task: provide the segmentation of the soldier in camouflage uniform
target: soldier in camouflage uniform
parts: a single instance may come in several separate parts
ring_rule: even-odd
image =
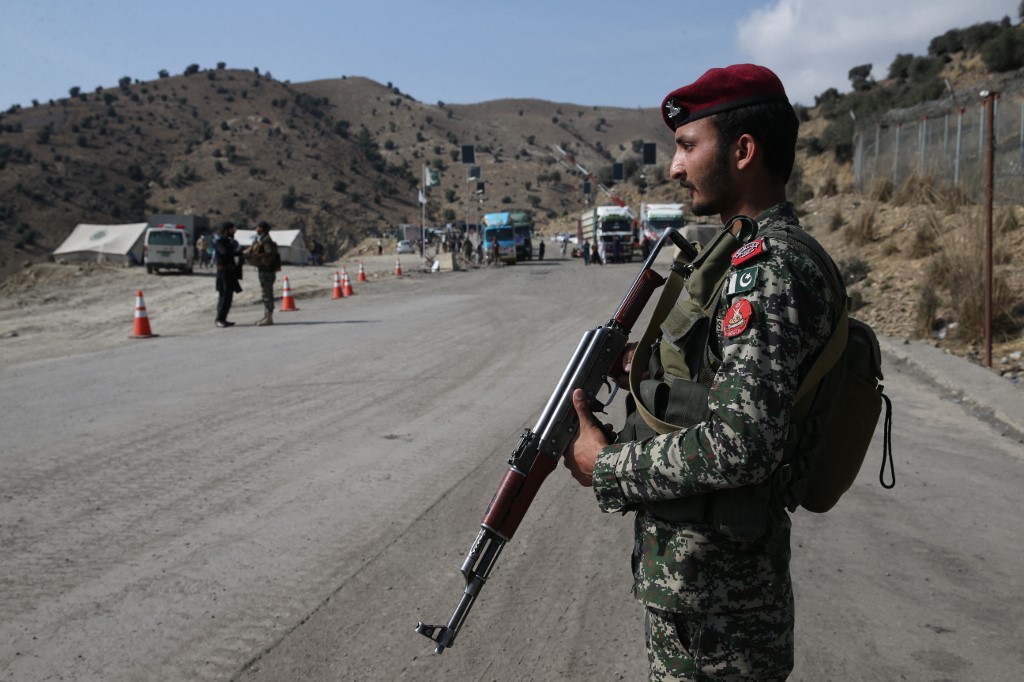
[[[270,227],[269,223],[261,220],[256,226],[256,238],[253,244],[244,251],[257,268],[262,300],[265,311],[264,317],[255,323],[258,326],[273,326],[274,298],[273,290],[276,277],[276,272],[280,270],[280,259],[276,256],[278,249],[276,244],[269,235]]]
[[[675,133],[676,147],[669,173],[689,191],[695,215],[721,215],[724,231],[704,248],[727,242],[724,284],[709,297],[703,337],[699,318],[678,319],[682,295],[661,327],[643,379],[669,387],[667,405],[646,407],[659,419],[672,411],[677,387],[702,386],[700,414],[678,429],[659,434],[633,411],[614,444],[591,412],[581,390],[573,396],[581,428],[564,461],[580,484],[591,485],[604,512],[635,511],[634,591],[645,607],[651,680],[785,680],[792,668],[794,611],[790,572],[790,520],[778,493],[786,481],[780,474],[794,397],[801,379],[829,338],[838,315],[830,282],[810,254],[780,237],[800,227],[792,205],[785,201],[785,186],[793,167],[798,121],[778,78],[767,68],[746,64],[710,70],[694,83],[668,94],[663,104],[663,119]],[[752,221],[727,221],[737,215],[751,216]],[[645,396],[631,395],[630,408]]]

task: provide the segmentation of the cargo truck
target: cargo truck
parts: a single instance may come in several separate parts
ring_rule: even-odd
[[[496,239],[498,243],[498,260],[508,264],[515,264],[517,261],[514,229],[510,222],[509,212],[486,213],[482,220],[484,247],[487,260],[491,260],[493,251],[493,243]]]
[[[678,229],[688,241],[703,244],[716,234],[720,226],[714,223],[698,223],[690,222],[685,214],[684,205],[680,204],[642,204],[641,209],[641,226],[643,238],[652,241],[657,240],[665,229],[670,227]]]
[[[598,244],[599,250],[603,250],[606,262],[612,262],[617,252],[620,261],[627,262],[632,261],[634,249],[639,245],[632,211],[626,206],[609,205],[595,207],[583,212],[578,223],[578,231],[582,239],[590,240],[592,244]]]
[[[517,261],[532,260],[533,256],[533,230],[534,226],[532,216],[528,211],[522,210],[510,210],[508,214],[509,223],[512,227],[515,240],[516,255]]]

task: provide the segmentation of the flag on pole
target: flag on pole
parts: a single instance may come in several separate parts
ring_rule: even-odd
[[[428,187],[436,186],[440,184],[439,175],[436,169],[424,167],[425,175],[425,186]]]
[[[426,202],[426,197],[422,188],[421,187],[418,191],[418,200],[420,204],[425,204]]]

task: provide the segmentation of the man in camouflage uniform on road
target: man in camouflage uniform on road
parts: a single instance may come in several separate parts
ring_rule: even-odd
[[[258,326],[268,326],[273,325],[274,300],[274,284],[276,280],[276,272],[280,270],[280,259],[277,245],[269,235],[270,229],[269,223],[261,220],[256,226],[256,238],[253,244],[244,251],[256,268],[261,289],[261,297],[265,312],[264,317],[255,323]]]
[[[648,388],[631,395],[630,408],[640,403],[653,419],[633,411],[613,445],[578,390],[573,397],[582,427],[564,462],[580,484],[592,485],[602,511],[635,511],[634,590],[645,609],[651,680],[784,680],[792,669],[794,610],[790,573],[790,521],[780,497],[785,484],[782,463],[797,386],[830,336],[838,314],[833,290],[814,257],[782,237],[800,227],[792,205],[786,202],[785,187],[793,167],[798,121],[776,75],[764,67],[745,64],[707,71],[698,81],[670,93],[663,102],[662,117],[675,134],[676,148],[669,172],[690,194],[694,215],[720,215],[725,227],[701,253],[723,252],[721,289],[700,293],[693,277],[656,333],[657,342],[646,360],[640,347],[626,359]],[[678,402],[699,395],[688,419]],[[680,425],[660,430],[650,424],[659,420]],[[753,220],[729,221],[740,214]]]

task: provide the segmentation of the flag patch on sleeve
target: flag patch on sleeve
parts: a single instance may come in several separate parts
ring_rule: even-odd
[[[753,266],[736,272],[731,275],[729,279],[726,292],[729,297],[737,294],[750,292],[754,289],[758,281],[759,266]]]

